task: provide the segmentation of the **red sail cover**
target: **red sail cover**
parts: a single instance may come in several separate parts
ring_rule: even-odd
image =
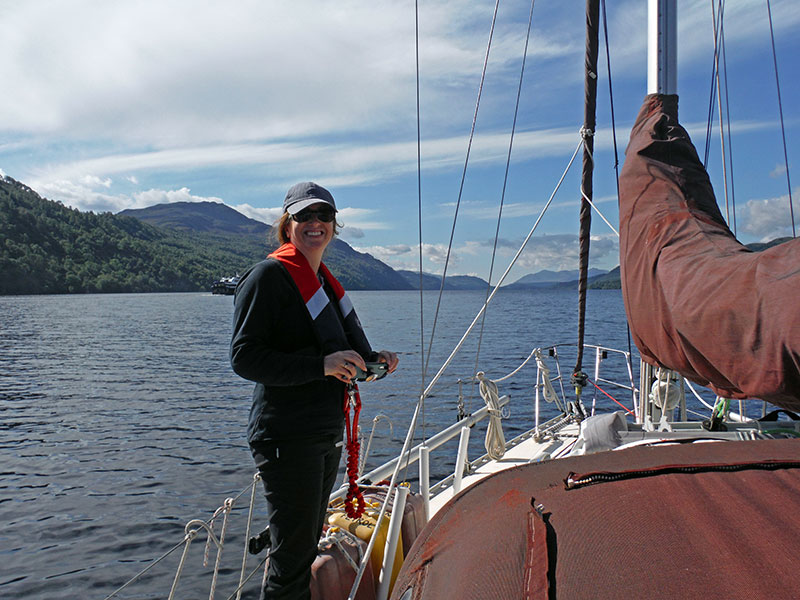
[[[797,534],[796,516],[800,503],[800,440],[776,440],[704,443],[635,448],[526,464],[494,474],[464,490],[432,517],[409,551],[392,592],[391,600],[569,600],[670,599],[736,600],[800,598],[800,538]],[[584,475],[610,471],[612,480],[567,491],[563,481],[572,473]]]
[[[759,398],[788,409],[800,410],[800,237],[760,252],[752,252],[736,240],[719,211],[710,181],[686,131],[678,124],[678,97],[674,95],[651,95],[646,98],[632,131],[620,183],[620,242],[622,290],[632,334],[643,359],[653,365],[667,367],[727,398]]]

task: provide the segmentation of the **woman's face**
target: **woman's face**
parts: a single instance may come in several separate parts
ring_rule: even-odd
[[[322,253],[333,237],[334,221],[324,223],[316,215],[304,222],[297,222],[293,216],[287,221],[287,234],[293,245],[305,255]],[[303,210],[300,214],[308,212],[314,213],[326,211],[333,212],[327,203],[317,203]]]

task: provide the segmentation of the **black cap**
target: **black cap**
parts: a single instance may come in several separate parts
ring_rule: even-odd
[[[310,182],[302,182],[296,184],[289,189],[285,198],[283,207],[284,211],[293,215],[314,204],[321,203],[325,203],[332,207],[335,212],[337,209],[333,197],[329,191],[316,183]]]

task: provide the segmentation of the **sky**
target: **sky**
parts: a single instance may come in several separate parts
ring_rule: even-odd
[[[174,201],[215,201],[270,224],[280,216],[284,194],[294,182],[312,180],[330,189],[337,201],[342,240],[396,268],[418,270],[421,229],[424,271],[441,274],[450,248],[447,274],[477,275],[496,283],[552,196],[552,201],[506,282],[535,271],[577,268],[580,157],[572,164],[555,196],[554,191],[580,141],[583,118],[584,3],[573,0],[536,1],[521,88],[520,75],[531,3],[500,2],[476,119],[475,110],[495,4],[484,0],[419,1],[419,109],[417,113],[415,4],[407,0],[200,1],[190,0],[0,0],[0,173],[21,181],[47,198],[84,211],[111,212]],[[800,11],[793,0],[729,0],[725,7],[723,122],[731,142],[724,171],[716,102],[711,137],[706,141],[713,60],[712,0],[679,0],[678,79],[681,118],[702,157],[709,146],[709,170],[721,207],[743,243],[791,235],[789,189],[800,221],[800,174],[792,166],[800,157],[800,77]],[[617,229],[614,135],[621,164],[631,125],[646,93],[646,0],[607,1],[608,50],[601,34],[595,162],[594,200],[599,211]],[[617,235],[596,213],[593,217],[592,267],[610,269],[619,264]],[[784,150],[768,8],[772,14],[786,145]],[[615,122],[611,122],[608,51]],[[515,123],[517,89],[522,91]],[[497,227],[501,197],[503,219]]]

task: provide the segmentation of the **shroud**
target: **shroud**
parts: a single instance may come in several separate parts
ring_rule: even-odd
[[[620,182],[620,255],[623,295],[632,335],[643,359],[652,365],[667,367],[727,398],[759,398],[787,409],[800,410],[800,238],[755,253],[737,241],[719,211],[711,183],[687,132],[678,123],[678,96],[653,94],[646,97],[632,131]]]

